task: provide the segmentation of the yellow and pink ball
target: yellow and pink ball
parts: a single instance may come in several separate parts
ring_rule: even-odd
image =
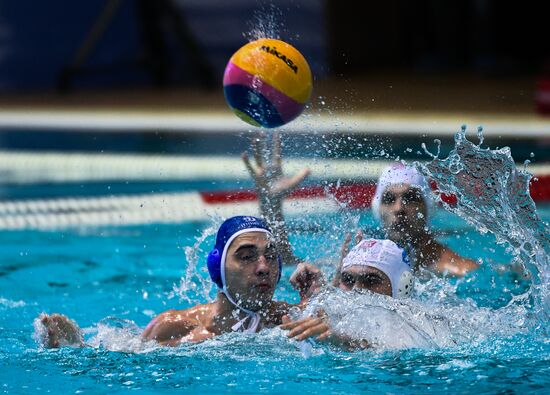
[[[309,100],[312,89],[312,76],[308,63],[298,50],[283,41],[272,39],[259,39],[243,46],[231,57],[226,67],[223,81],[225,97],[230,108],[244,121],[255,126],[267,128],[273,128],[281,126],[291,121],[300,115]]]

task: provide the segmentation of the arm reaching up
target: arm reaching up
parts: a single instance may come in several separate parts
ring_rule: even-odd
[[[253,180],[258,194],[261,214],[272,230],[277,242],[283,262],[290,264],[294,264],[300,261],[293,253],[289,241],[282,208],[283,199],[303,181],[311,173],[308,168],[303,169],[292,177],[285,177],[282,170],[281,147],[281,141],[278,133],[273,133],[273,145],[270,150],[271,154],[270,160],[266,160],[267,146],[267,137],[265,133],[261,133],[258,137],[253,139],[251,145],[254,157],[255,165],[253,165],[247,153],[243,153],[242,157],[244,164]]]

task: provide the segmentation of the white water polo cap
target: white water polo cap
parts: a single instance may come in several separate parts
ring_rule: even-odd
[[[405,165],[401,163],[394,163],[383,170],[379,178],[374,196],[371,205],[374,217],[380,221],[380,207],[383,195],[386,189],[392,185],[407,184],[418,188],[424,200],[428,214],[432,211],[433,199],[430,197],[431,189],[427,180],[415,167]]]
[[[343,259],[342,270],[343,271],[352,266],[366,266],[375,268],[380,270],[390,279],[392,290],[392,296],[395,298],[401,298],[410,296],[414,285],[414,280],[410,261],[405,250],[401,248],[391,240],[365,239],[351,249],[347,256]]]

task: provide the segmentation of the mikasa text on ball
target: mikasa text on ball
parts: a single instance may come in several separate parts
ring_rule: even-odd
[[[225,97],[229,105],[236,115],[246,122],[252,125],[267,128],[272,128],[281,126],[293,120],[302,112],[310,97],[312,89],[312,76],[308,63],[298,50],[289,44],[279,40],[263,38],[249,43],[240,48],[230,59],[225,70],[223,83]]]

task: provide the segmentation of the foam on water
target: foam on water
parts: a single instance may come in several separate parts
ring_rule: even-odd
[[[84,334],[90,338],[86,342],[87,346],[94,348],[99,348],[111,351],[122,352],[140,353],[149,352],[155,350],[159,347],[155,341],[144,342],[141,337],[142,329],[137,326],[133,321],[114,317],[106,317],[99,322],[97,326],[85,329]]]
[[[0,297],[0,309],[5,308],[13,308],[22,307],[26,305],[27,304],[23,301],[14,301],[4,298]]]

